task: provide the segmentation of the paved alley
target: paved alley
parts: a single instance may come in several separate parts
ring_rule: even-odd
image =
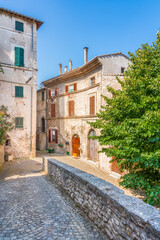
[[[40,161],[26,160],[18,160],[20,161],[9,162],[5,163],[5,167],[0,173],[0,240],[14,240],[45,239],[52,240],[50,239],[73,240],[79,239],[88,240],[93,239],[97,240],[106,239],[99,231],[83,214],[67,196],[61,193],[57,187],[53,184],[48,176],[44,175],[41,171],[42,166]]]

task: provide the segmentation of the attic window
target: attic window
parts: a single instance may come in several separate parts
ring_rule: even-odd
[[[121,67],[121,73],[124,73],[125,69],[124,67]]]

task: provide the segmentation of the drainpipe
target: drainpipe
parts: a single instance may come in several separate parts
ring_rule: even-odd
[[[33,95],[32,97],[33,93],[33,87],[31,82],[31,120],[30,125],[31,123],[30,134],[30,151],[32,156],[32,111],[33,105],[32,101]],[[33,25],[35,20],[33,20],[32,27],[32,80],[33,78],[33,63],[34,59],[33,54]]]

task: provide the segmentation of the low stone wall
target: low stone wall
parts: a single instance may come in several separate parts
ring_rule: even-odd
[[[61,189],[61,190],[66,192],[75,202],[86,214],[98,227],[103,233],[107,235],[109,239],[120,240],[124,240],[128,239],[135,240],[156,240],[160,239],[160,210],[157,209],[145,203],[137,198],[125,195],[124,192],[113,185],[107,182],[92,175],[86,173],[56,160],[52,159],[43,158],[43,164],[44,168]]]
[[[4,146],[0,145],[0,167],[3,165],[4,161]]]

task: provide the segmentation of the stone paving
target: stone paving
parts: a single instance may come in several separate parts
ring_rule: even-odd
[[[59,190],[51,181],[49,177],[39,172],[41,168],[41,164],[36,161],[30,160],[26,160],[22,161],[18,161],[10,163],[6,163],[3,173],[0,173],[0,240],[21,240],[42,239],[53,240],[51,239],[62,240],[98,240],[107,239],[83,214],[68,197]]]

